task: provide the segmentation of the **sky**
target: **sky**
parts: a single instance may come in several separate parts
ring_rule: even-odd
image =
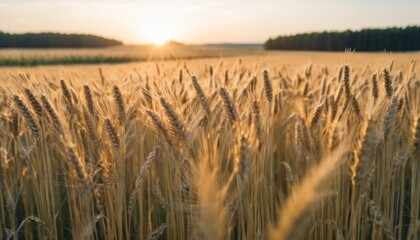
[[[93,34],[120,40],[127,44],[161,43],[170,39],[192,44],[207,43],[262,43],[270,37],[306,32],[330,30],[358,30],[364,28],[381,28],[394,26],[403,27],[409,25],[420,25],[420,0],[354,0],[350,1],[336,0],[295,0],[291,1],[279,0],[168,0],[0,0],[0,31],[13,33],[40,32],[81,33]]]

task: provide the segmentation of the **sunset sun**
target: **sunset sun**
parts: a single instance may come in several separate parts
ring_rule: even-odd
[[[164,45],[167,42],[172,39],[176,38],[175,32],[175,28],[172,26],[166,24],[160,23],[161,24],[155,23],[153,24],[148,25],[148,26],[143,28],[142,34],[146,40],[147,42],[160,46]]]
[[[156,31],[151,34],[149,38],[150,38],[150,42],[156,45],[161,46],[165,44],[165,43],[171,39],[171,35],[164,31],[157,29]]]

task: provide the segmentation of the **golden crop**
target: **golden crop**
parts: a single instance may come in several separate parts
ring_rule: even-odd
[[[255,60],[164,62],[129,67],[71,68],[72,72],[58,68],[10,70],[10,74],[3,73],[0,94],[0,231],[4,239],[420,239],[420,79],[416,63],[395,66],[391,61],[385,65],[292,65]]]

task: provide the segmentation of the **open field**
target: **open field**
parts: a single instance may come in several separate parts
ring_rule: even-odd
[[[26,66],[49,65],[89,64],[112,63],[140,62],[150,60],[171,60],[186,59],[205,58],[235,56],[246,54],[262,53],[262,46],[240,46],[236,47],[220,45],[221,46],[189,46],[175,45],[151,46],[123,46],[94,49],[0,49],[0,66]]]
[[[243,49],[231,49],[224,49],[225,52],[220,57],[215,55],[211,58],[199,57],[198,54],[196,59],[184,59],[180,56],[178,60],[163,60],[158,59],[141,62],[114,64],[80,64],[44,66],[38,66],[29,68],[18,66],[0,67],[0,78],[4,78],[9,73],[28,72],[35,73],[39,76],[48,75],[55,75],[52,77],[60,77],[60,74],[81,74],[92,75],[92,72],[101,68],[105,71],[109,70],[113,72],[112,74],[121,74],[120,77],[126,75],[131,71],[138,69],[152,69],[156,67],[156,63],[174,66],[183,67],[184,63],[203,69],[207,66],[212,65],[217,65],[223,62],[233,65],[237,64],[240,58],[242,63],[252,67],[256,64],[264,64],[269,67],[274,67],[286,69],[301,70],[311,64],[318,66],[331,66],[335,72],[343,65],[348,64],[359,67],[367,67],[372,70],[377,70],[393,61],[396,68],[403,68],[409,66],[412,60],[416,60],[420,59],[420,52],[404,53],[354,53],[350,52],[344,53],[331,52],[291,51],[269,51],[253,50],[252,54]],[[43,55],[52,55],[56,54],[60,56],[65,56],[70,54],[71,50],[66,50],[62,53],[59,51],[52,51],[48,54],[48,50],[41,50],[36,54],[36,58]],[[15,53],[19,52],[29,57],[31,52],[36,50],[20,50]],[[90,53],[100,53],[104,54],[104,50],[91,50]],[[135,54],[127,50],[125,54]],[[185,54],[192,54],[195,52],[189,53],[185,49]],[[212,52],[200,54],[206,56]],[[82,55],[84,51],[80,49],[80,54]],[[10,49],[10,56],[14,55]],[[230,51],[232,55],[225,54]]]
[[[317,239],[420,239],[420,64],[420,53],[390,54],[295,52],[256,52],[252,54],[235,52],[231,57],[118,64],[0,68],[0,230],[6,239]]]

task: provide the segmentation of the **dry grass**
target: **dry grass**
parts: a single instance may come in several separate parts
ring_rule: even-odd
[[[420,93],[419,66],[408,60],[419,55],[394,55],[393,67],[388,55],[382,55],[377,61],[365,60],[366,55],[308,53],[307,57],[318,56],[310,65],[291,57],[288,62],[280,52],[273,56],[245,57],[241,59],[203,60],[130,64],[122,66],[19,68],[0,70],[0,110],[0,237],[9,239],[337,239],[420,239]]]

